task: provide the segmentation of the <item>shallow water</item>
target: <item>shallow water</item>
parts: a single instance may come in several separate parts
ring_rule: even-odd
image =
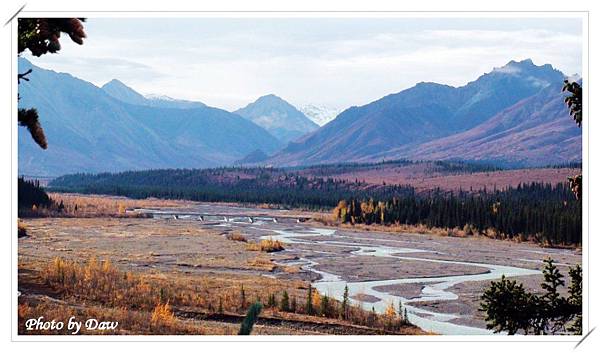
[[[490,330],[455,324],[447,321],[461,317],[453,314],[440,313],[416,307],[409,305],[413,303],[436,300],[455,300],[459,297],[448,289],[457,284],[469,281],[496,280],[504,276],[509,277],[539,274],[540,271],[508,266],[478,263],[400,256],[401,254],[430,251],[417,249],[355,243],[347,243],[334,240],[311,240],[310,237],[319,236],[334,236],[336,231],[331,229],[312,228],[304,231],[274,230],[275,236],[268,235],[261,238],[273,238],[289,244],[309,244],[356,248],[360,248],[350,253],[355,256],[367,256],[390,257],[401,259],[473,266],[486,268],[488,272],[480,274],[433,277],[402,278],[376,281],[369,281],[347,282],[337,275],[313,268],[319,264],[313,260],[302,258],[295,264],[303,264],[304,269],[312,271],[321,275],[321,279],[312,284],[319,292],[342,301],[345,287],[348,286],[350,297],[360,294],[369,295],[380,299],[372,303],[360,302],[350,298],[350,302],[360,304],[367,310],[375,309],[377,313],[383,313],[390,304],[398,308],[398,302],[402,303],[402,307],[406,309],[409,321],[427,331],[443,334],[461,335],[484,334],[492,334]],[[376,290],[375,287],[402,284],[407,283],[424,283],[420,296],[409,299]]]
[[[215,216],[219,223],[202,225],[206,227],[243,227],[251,229],[262,235],[261,239],[273,239],[288,244],[302,244],[303,257],[296,260],[286,261],[285,265],[296,265],[320,275],[321,279],[312,283],[319,292],[341,301],[347,285],[350,297],[360,294],[368,295],[378,299],[374,302],[363,302],[350,298],[352,303],[360,305],[365,309],[383,313],[391,303],[397,308],[399,303],[405,308],[410,322],[425,330],[440,334],[469,335],[493,334],[490,330],[453,323],[448,321],[460,318],[458,314],[441,313],[415,306],[415,303],[430,301],[451,301],[459,299],[457,295],[449,289],[458,284],[471,281],[487,281],[500,279],[502,275],[509,277],[541,274],[540,271],[516,267],[482,263],[427,258],[427,253],[439,255],[438,251],[419,249],[423,244],[416,241],[378,238],[376,233],[347,235],[337,234],[337,229],[319,228],[297,224],[285,226],[270,217],[253,217],[252,222],[241,214],[234,217]],[[341,276],[316,268],[319,264],[311,255],[340,255],[325,250],[330,247],[350,249],[348,256],[368,256],[392,258],[416,261],[473,266],[485,269],[485,273],[433,277],[395,278],[373,281],[345,281]],[[415,283],[424,285],[419,296],[409,299],[374,289],[383,286],[403,284]],[[388,243],[406,244],[414,247],[395,246],[375,244],[382,240]],[[520,250],[519,251],[546,254],[550,251]],[[420,257],[410,257],[416,253],[421,253]],[[426,241],[430,246],[435,241]]]

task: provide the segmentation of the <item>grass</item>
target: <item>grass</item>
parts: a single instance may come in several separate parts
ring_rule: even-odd
[[[274,240],[271,238],[266,239],[262,239],[259,243],[248,243],[246,249],[252,251],[257,251],[268,252],[266,253],[281,251],[285,249],[282,242],[278,240]]]
[[[108,217],[140,217],[136,214],[127,211],[134,208],[153,207],[179,207],[183,205],[182,201],[150,199],[138,200],[121,197],[117,197],[93,195],[72,194],[68,193],[49,193],[50,198],[53,200],[55,207],[51,209],[44,208],[37,211],[37,216],[48,217]],[[58,206],[62,203],[63,207],[60,211]]]
[[[24,324],[27,319],[42,316],[67,322],[69,317],[74,316],[81,320],[91,317],[104,321],[119,321],[119,326],[114,332],[83,330],[82,334],[236,334],[235,328],[221,324],[212,326],[201,320],[191,320],[178,316],[178,312],[195,311],[210,315],[236,315],[242,318],[250,303],[258,301],[266,306],[261,316],[301,323],[300,327],[305,327],[307,323],[317,325],[347,325],[349,330],[356,329],[353,325],[381,330],[382,333],[423,334],[419,329],[407,324],[401,324],[390,330],[389,318],[363,310],[357,306],[350,306],[346,320],[341,320],[342,314],[341,303],[314,292],[312,299],[315,310],[310,316],[305,311],[307,285],[300,281],[288,281],[257,277],[234,277],[218,276],[191,279],[187,276],[132,273],[119,270],[108,261],[91,258],[84,263],[58,257],[40,267],[38,286],[46,288],[47,299],[41,300],[39,295],[30,297],[23,295],[19,298],[19,334],[69,334],[65,330],[56,332],[26,331]],[[282,312],[277,304],[281,299],[283,292],[289,293],[289,299],[295,303],[293,310]],[[20,276],[20,285],[27,289],[28,283]],[[27,272],[24,265],[20,263],[20,273]]]

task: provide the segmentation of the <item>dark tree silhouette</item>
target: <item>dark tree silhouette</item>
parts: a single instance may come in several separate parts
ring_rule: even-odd
[[[82,22],[86,20],[82,18],[20,18],[18,24],[18,54],[21,55],[27,48],[31,54],[38,57],[45,54],[58,52],[61,49],[60,40],[61,33],[65,33],[77,44],[83,44],[83,40],[86,36]],[[27,128],[35,142],[43,149],[47,149],[47,143],[45,135],[39,120],[38,112],[35,108],[25,109],[20,108],[18,111],[18,124]],[[20,85],[21,80],[29,81],[27,75],[31,73],[31,69],[26,72],[18,75],[18,82]]]
[[[565,80],[562,91],[564,92],[566,91],[571,94],[565,97],[565,102],[569,108],[569,112],[578,126],[581,127],[582,123],[582,88],[580,84],[576,82],[569,82],[569,80]],[[571,188],[577,199],[581,199],[582,191],[582,173],[573,177],[568,178]]]
[[[569,332],[580,335],[582,331],[581,317],[582,313],[582,282],[581,269],[580,265],[570,268],[569,273],[571,283],[569,287],[569,297],[565,298],[558,293],[558,288],[565,285],[562,275],[555,265],[552,259],[546,259],[543,272],[544,276],[544,281],[541,286],[545,293],[540,295],[526,291],[522,285],[513,280],[507,280],[503,275],[500,281],[492,281],[482,296],[480,310],[486,313],[487,328],[492,329],[496,332],[506,331],[510,336],[518,333],[531,334],[542,334],[555,333],[565,329]]]
[[[565,98],[565,103],[568,105],[570,114],[578,126],[581,127],[582,123],[582,88],[580,84],[576,82],[569,82],[569,80],[565,80],[562,91],[572,93]]]

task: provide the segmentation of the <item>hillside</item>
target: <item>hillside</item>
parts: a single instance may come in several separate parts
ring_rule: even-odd
[[[553,84],[531,97],[525,99],[502,111],[478,126],[461,133],[422,144],[403,153],[399,151],[390,151],[387,156],[401,155],[407,158],[417,158],[431,160],[441,160],[459,157],[466,160],[484,160],[504,165],[521,166],[541,166],[558,162],[580,161],[582,144],[581,129],[574,124],[570,116],[559,84]]]
[[[258,148],[270,154],[280,147],[280,143],[266,131],[247,120],[223,110],[204,106],[187,109],[164,108],[145,105],[127,104],[108,95],[103,89],[65,73],[60,73],[35,67],[25,59],[19,58],[19,71],[23,72],[32,67],[30,82],[21,82],[19,89],[20,98],[19,107],[34,107],[38,109],[41,123],[46,133],[49,146],[47,150],[41,150],[31,139],[25,128],[19,128],[19,174],[42,176],[55,176],[68,173],[131,170],[177,167],[199,168],[230,164]]]
[[[361,107],[352,107],[339,114],[337,118],[313,133],[295,141],[267,162],[274,165],[304,165],[350,161],[377,161],[384,158],[395,159],[406,157],[413,159],[429,158],[421,150],[412,147],[438,140],[438,144],[431,145],[427,153],[443,159],[486,160],[485,153],[472,157],[467,149],[456,149],[444,153],[448,148],[441,139],[473,129],[486,130],[489,135],[498,129],[479,127],[483,124],[501,125],[508,134],[506,138],[511,140],[512,144],[496,144],[494,152],[496,157],[511,161],[516,160],[524,165],[532,164],[536,165],[568,162],[578,155],[577,140],[581,132],[576,129],[566,128],[555,134],[557,121],[568,116],[563,114],[566,110],[558,108],[560,88],[565,75],[548,65],[536,66],[530,59],[519,62],[512,61],[500,68],[496,69],[461,87],[455,87],[433,83],[420,83],[411,88],[385,97]],[[499,113],[514,106],[513,115],[524,117],[532,114],[536,111],[521,101],[545,90],[545,95],[541,98],[552,112],[550,118],[540,113],[528,126],[533,129],[535,124],[545,124],[551,121],[551,134],[544,136],[537,135],[528,136],[518,120]],[[549,141],[566,146],[564,151],[557,155],[553,149],[548,147]],[[535,152],[524,155],[515,155],[515,150],[531,149]],[[558,88],[557,94],[552,94],[550,87]],[[545,129],[538,126],[538,132]],[[496,118],[495,123],[489,121]]]

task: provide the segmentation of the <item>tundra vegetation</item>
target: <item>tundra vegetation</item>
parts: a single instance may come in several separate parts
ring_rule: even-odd
[[[304,285],[295,281],[293,286],[283,281],[277,281],[279,285],[273,285],[276,280],[262,278],[246,282],[228,280],[224,287],[224,279],[203,277],[192,280],[187,277],[137,273],[120,270],[109,261],[92,258],[84,262],[57,257],[37,270],[36,290],[41,291],[57,299],[45,300],[46,296],[38,295],[19,304],[19,334],[66,334],[66,330],[29,332],[25,328],[25,320],[39,315],[67,321],[70,316],[82,317],[88,315],[120,323],[118,329],[109,334],[250,334],[255,323],[260,323],[260,318],[283,321],[300,327],[333,325],[339,328],[338,333],[404,334],[423,333],[403,319],[400,312],[375,315],[355,305],[344,304],[310,289],[306,292]],[[217,326],[210,325],[210,320],[238,320],[241,324],[239,332]],[[82,334],[108,333],[83,330]],[[315,304],[298,305],[303,302]]]

